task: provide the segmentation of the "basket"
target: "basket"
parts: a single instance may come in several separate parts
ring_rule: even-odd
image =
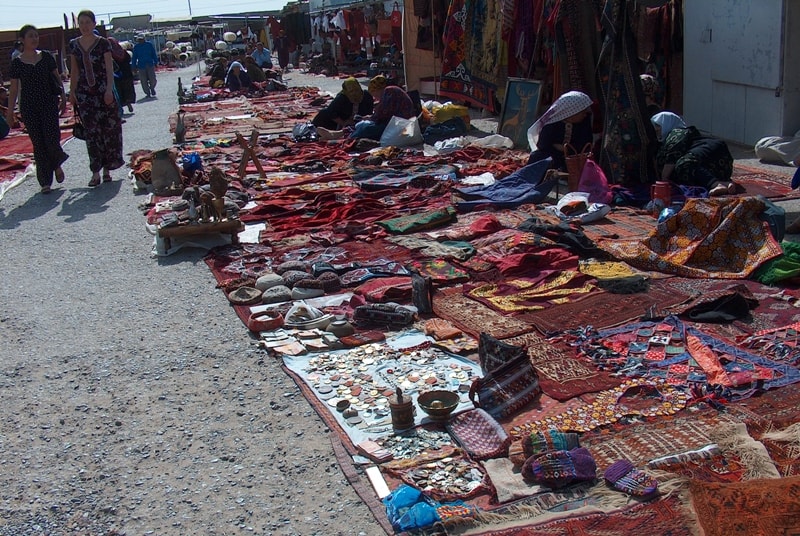
[[[568,172],[568,191],[573,192],[578,190],[580,178],[587,159],[592,156],[591,150],[592,144],[588,143],[584,146],[581,152],[576,151],[574,147],[568,143],[564,145],[565,164]]]

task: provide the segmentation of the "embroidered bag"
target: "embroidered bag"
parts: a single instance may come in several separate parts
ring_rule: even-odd
[[[457,414],[450,419],[446,426],[451,434],[472,459],[481,460],[507,456],[511,439],[499,423],[482,409],[477,408]]]
[[[508,362],[499,368],[487,374],[482,378],[476,378],[470,388],[469,397],[475,406],[483,409],[496,419],[503,419],[511,416],[535,399],[541,392],[538,376],[531,363],[526,352],[524,354]]]
[[[527,355],[527,351],[525,347],[515,346],[497,339],[486,333],[480,333],[478,351],[480,368],[485,376],[509,362]]]

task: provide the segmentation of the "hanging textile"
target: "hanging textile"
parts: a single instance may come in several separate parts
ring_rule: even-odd
[[[608,0],[603,15],[603,23],[606,33],[606,39],[601,52],[598,68],[603,101],[604,135],[601,150],[601,165],[614,183],[630,187],[654,182],[656,178],[654,158],[657,147],[654,128],[650,122],[639,77],[640,73],[636,44],[631,26],[636,2],[629,0]]]
[[[496,97],[498,84],[506,79],[505,63],[497,60],[505,55],[505,49],[501,34],[502,15],[501,10],[501,0],[453,0],[450,5],[443,35],[444,48],[440,94],[459,101],[466,101],[495,113],[499,112],[499,103]]]

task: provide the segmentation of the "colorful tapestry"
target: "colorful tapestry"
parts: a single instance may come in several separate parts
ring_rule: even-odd
[[[616,240],[602,239],[598,241],[598,246],[616,258],[644,270],[652,270],[694,278],[739,279],[747,278],[759,266],[766,261],[782,254],[781,248],[769,232],[768,224],[759,220],[759,216],[765,207],[764,202],[756,198],[735,198],[725,199],[713,198],[709,199],[688,199],[682,210],[676,215],[659,224],[644,240]]]
[[[484,332],[498,339],[502,339],[529,332],[533,330],[532,325],[514,318],[501,315],[482,304],[462,294],[461,288],[457,287],[446,292],[438,292],[433,295],[433,310],[436,315],[451,322],[462,330],[477,338]]]
[[[579,296],[587,294],[596,288],[585,275],[573,270],[565,271],[541,272],[541,278],[510,278],[499,282],[467,287],[466,294],[470,297],[504,314],[516,314],[547,309],[551,309],[555,305],[569,303]]]
[[[642,322],[599,331],[596,337],[585,338],[580,344],[581,352],[593,359],[600,368],[626,374],[630,377],[645,377],[662,380],[674,385],[702,387],[727,399],[741,399],[752,395],[756,389],[773,389],[800,381],[800,370],[788,365],[736,347],[688,325],[673,316],[662,322]]]
[[[741,337],[737,339],[737,345],[769,358],[774,361],[796,366],[800,365],[800,321],[787,326],[766,330],[761,330],[748,337]]]
[[[778,479],[758,479],[735,483],[713,483],[697,481],[690,481],[691,502],[705,536],[729,536],[735,534],[751,536],[795,536],[800,533],[800,477],[789,477]]]
[[[543,393],[559,401],[565,401],[586,393],[596,392],[613,388],[622,383],[621,379],[611,377],[608,373],[600,372],[589,363],[576,355],[574,349],[563,345],[549,342],[535,333],[531,332],[504,340],[503,342],[519,346],[525,346],[530,360],[539,375],[539,382]]]
[[[603,238],[629,240],[646,238],[648,234],[656,225],[656,220],[649,212],[631,207],[619,206],[613,208],[607,216],[597,221],[582,225],[582,229],[588,238],[596,243]]]
[[[500,12],[500,2],[496,0],[479,1],[473,0],[456,0],[450,3],[443,36],[444,47],[440,88],[440,95],[461,101],[466,101],[495,113],[499,113],[497,95],[497,84],[504,76],[502,62],[496,61],[503,53],[499,30]]]
[[[637,320],[648,315],[659,315],[669,307],[685,301],[689,296],[685,293],[664,285],[662,281],[650,282],[648,292],[626,295],[622,298],[618,295],[606,292],[594,292],[575,300],[544,311],[522,314],[520,318],[533,324],[541,332],[545,334],[553,333],[585,326],[591,326],[597,329],[604,329]]]

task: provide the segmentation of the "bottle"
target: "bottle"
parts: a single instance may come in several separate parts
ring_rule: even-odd
[[[177,111],[177,123],[175,129],[175,144],[185,143],[185,139],[186,129],[183,117],[185,112],[182,110]]]
[[[185,97],[185,90],[182,83],[180,76],[178,79],[178,87],[177,96],[181,98]]]

